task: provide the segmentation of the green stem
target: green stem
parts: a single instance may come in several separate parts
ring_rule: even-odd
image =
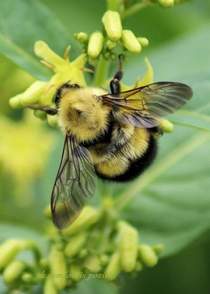
[[[107,0],[107,10],[119,11],[118,12],[120,11],[120,1],[118,0]]]
[[[171,153],[162,161],[153,168],[148,171],[138,180],[125,191],[116,201],[115,206],[118,210],[118,211],[121,210],[131,201],[138,195],[142,192],[141,191],[147,187],[153,182],[160,176],[169,169],[175,164],[186,156],[192,152],[197,148],[208,141],[209,141],[210,137],[208,133],[202,133],[194,137],[186,143],[185,143],[178,148],[177,148],[176,152]]]
[[[95,86],[102,87],[104,84],[106,80],[108,72],[109,66],[109,60],[106,59],[102,56],[101,55],[97,64],[94,80],[94,83],[93,83]]]
[[[125,18],[137,13],[138,12],[143,9],[149,6],[149,5],[153,5],[152,4],[150,0],[144,0],[141,2],[139,2],[133,5],[127,9],[126,9],[122,15],[122,18]]]

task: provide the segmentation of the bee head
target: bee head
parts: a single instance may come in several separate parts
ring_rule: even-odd
[[[76,137],[80,141],[85,141],[92,140],[100,134],[106,129],[108,116],[109,114],[109,109],[101,103],[103,102],[96,98],[100,95],[104,94],[104,91],[100,89],[90,88],[81,88],[77,89],[71,89],[67,92],[65,94],[61,100],[60,105],[59,111],[60,125],[64,128],[65,132],[70,133]]]

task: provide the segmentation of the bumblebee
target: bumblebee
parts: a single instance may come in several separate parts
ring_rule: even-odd
[[[59,124],[65,135],[64,147],[60,164],[53,188],[51,198],[51,209],[54,223],[59,229],[74,221],[84,205],[88,197],[94,194],[95,184],[96,177],[111,181],[122,182],[130,181],[138,176],[151,165],[155,158],[157,153],[157,138],[160,131],[159,122],[161,117],[173,112],[185,104],[192,96],[192,91],[190,87],[182,83],[176,82],[156,82],[143,87],[135,88],[127,91],[121,92],[120,87],[120,82],[123,74],[120,68],[110,82],[110,94],[99,88],[81,88],[76,84],[66,83],[59,88],[55,96],[55,102],[56,108],[45,107],[41,109],[47,113],[53,115],[58,114]]]

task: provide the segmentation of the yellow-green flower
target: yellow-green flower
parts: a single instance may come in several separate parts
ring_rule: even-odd
[[[41,172],[45,166],[53,141],[53,135],[48,132],[43,127],[40,121],[36,120],[27,112],[24,119],[19,122],[11,120],[5,117],[0,117],[0,126],[1,132],[0,137],[1,141],[0,148],[0,168],[10,176],[16,181],[18,190],[21,194],[25,194],[26,191],[30,184]]]

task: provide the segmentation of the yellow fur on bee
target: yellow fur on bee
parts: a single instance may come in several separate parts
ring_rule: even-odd
[[[128,169],[130,160],[134,160],[143,156],[147,149],[149,145],[150,134],[149,134],[148,130],[141,128],[135,128],[133,134],[128,142],[120,151],[115,153],[112,157],[104,161],[98,163],[96,166],[97,171],[98,171],[104,175],[110,177],[117,176],[123,174]]]
[[[119,175],[124,173],[127,169],[129,165],[129,160],[121,156],[117,156],[117,155],[108,160],[100,163],[96,165],[96,167],[97,171],[106,176],[110,177]]]
[[[61,99],[59,107],[59,123],[64,132],[75,136],[78,142],[82,142],[86,140],[90,140],[94,139],[105,130],[108,122],[108,116],[110,111],[107,106],[104,106],[100,100],[96,98],[96,94],[98,96],[104,94],[104,90],[96,88],[82,88],[78,89],[74,89],[67,91]]]
[[[127,157],[130,159],[135,159],[143,155],[146,151],[148,147],[150,136],[150,134],[147,129],[139,128],[135,128],[133,136],[131,137],[129,141],[123,149],[122,148],[123,153],[127,154]]]

